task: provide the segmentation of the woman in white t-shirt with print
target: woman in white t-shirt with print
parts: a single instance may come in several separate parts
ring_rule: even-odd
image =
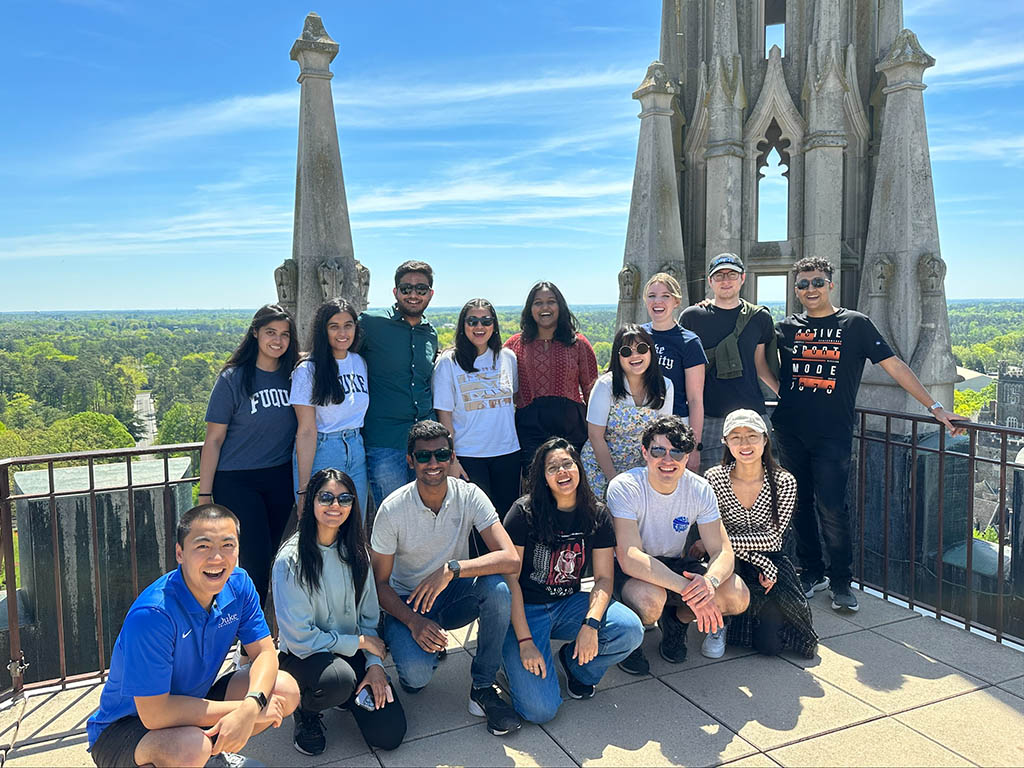
[[[295,446],[294,478],[297,493],[302,494],[311,475],[323,468],[339,469],[352,477],[360,509],[366,510],[367,484],[365,452],[360,431],[369,402],[366,364],[361,356],[351,350],[358,347],[360,332],[354,307],[345,299],[335,298],[324,303],[318,308],[313,320],[309,347],[311,351],[293,372],[290,397],[298,422]]]
[[[434,407],[439,420],[453,435],[455,454],[449,472],[452,476],[464,478],[478,485],[493,503],[500,517],[504,517],[519,495],[519,444],[516,432],[513,396],[518,388],[517,360],[512,350],[503,348],[497,316],[491,302],[479,298],[466,302],[458,317],[454,348],[445,351],[436,362],[432,384]]]
[[[590,393],[587,412],[588,440],[581,453],[584,468],[593,491],[599,498],[603,498],[609,480],[622,472],[643,465],[640,443],[641,435],[646,424],[659,416],[672,414],[674,390],[672,381],[663,375],[659,366],[653,362],[653,341],[647,330],[636,324],[626,324],[617,331],[612,344],[612,359],[609,364],[609,371],[599,377]]]

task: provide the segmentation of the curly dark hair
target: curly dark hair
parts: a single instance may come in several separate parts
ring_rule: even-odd
[[[554,339],[567,346],[573,346],[576,342],[576,335],[579,329],[579,324],[576,317],[570,310],[564,296],[554,283],[547,281],[539,281],[532,286],[527,296],[520,318],[520,326],[523,341],[528,343],[536,339],[538,334],[538,327],[532,313],[532,305],[537,293],[541,290],[548,289],[554,295],[558,308],[558,316]]]
[[[348,300],[341,298],[334,298],[326,301],[318,307],[311,325],[308,360],[312,361],[314,368],[313,373],[311,402],[315,405],[322,406],[344,402],[345,396],[344,389],[339,378],[337,365],[328,335],[327,325],[333,316],[340,313],[347,313],[352,319],[355,325],[352,343],[349,351],[354,353],[361,341],[361,331],[358,321],[359,314]]]
[[[427,278],[427,283],[431,288],[433,285],[433,271],[431,266],[424,261],[414,260],[407,260],[398,266],[395,272],[394,279],[395,287],[397,288],[402,278],[407,274],[415,272],[423,273]]]
[[[794,278],[801,272],[823,271],[831,282],[834,269],[832,264],[826,259],[819,257],[804,257],[795,262],[790,270]]]
[[[407,455],[412,456],[415,447],[415,443],[420,440],[427,441],[439,438],[446,438],[450,449],[453,449],[453,441],[450,432],[445,426],[438,422],[431,420],[425,420],[414,423],[408,434],[407,447]]]
[[[599,526],[605,507],[595,496],[587,479],[579,453],[574,446],[564,438],[555,436],[540,445],[534,454],[528,474],[528,494],[519,500],[526,514],[527,523],[537,540],[546,543],[554,543],[558,535],[555,525],[557,505],[546,480],[545,463],[548,453],[557,450],[565,450],[578,468],[579,482],[576,493],[576,510],[587,526],[587,535],[593,534]]]
[[[657,435],[665,435],[674,448],[690,453],[695,449],[696,443],[693,431],[682,418],[676,415],[659,416],[659,417],[647,423],[642,433],[641,441],[644,449],[649,449],[653,438]]]

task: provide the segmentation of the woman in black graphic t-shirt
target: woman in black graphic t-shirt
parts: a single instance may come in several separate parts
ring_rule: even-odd
[[[213,388],[206,415],[206,435],[200,458],[199,504],[215,502],[228,508],[239,518],[241,525],[239,564],[252,578],[262,602],[266,600],[273,557],[280,543],[293,503],[291,488],[291,458],[296,432],[296,417],[289,398],[290,376],[297,357],[294,320],[280,305],[265,305],[257,311],[243,339],[222,370]]]
[[[559,661],[567,677],[567,690],[574,699],[590,698],[607,668],[628,656],[642,642],[643,628],[637,616],[627,607],[612,600],[614,532],[608,510],[596,498],[588,485],[577,450],[565,438],[555,437],[544,442],[536,453],[529,472],[529,493],[516,501],[503,522],[523,562],[516,581],[511,583],[512,606],[510,627],[502,651],[514,708],[526,719],[540,724],[554,718],[561,700],[551,645],[551,640],[569,640],[559,651]],[[592,563],[596,583],[589,594],[580,590],[582,574],[588,561]]]

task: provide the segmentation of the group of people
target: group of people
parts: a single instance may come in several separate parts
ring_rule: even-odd
[[[830,585],[835,610],[858,609],[850,587],[852,552],[845,497],[857,390],[866,359],[879,364],[951,431],[956,416],[934,401],[865,315],[831,305],[832,265],[804,258],[792,268],[796,294],[805,310],[774,324],[768,311],[740,298],[746,270],[738,256],[723,253],[708,265],[710,299],[682,310],[681,286],[671,274],[654,274],[643,291],[650,322],[617,329],[608,371],[599,376],[596,357],[557,286],[545,281],[531,287],[515,334],[503,343],[496,311],[484,298],[467,302],[459,314],[453,348],[439,352],[437,332],[423,315],[433,295],[433,270],[423,261],[404,262],[395,272],[394,305],[385,315],[359,313],[344,299],[327,300],[315,313],[305,358],[298,358],[294,320],[277,304],[261,308],[213,387],[200,463],[199,504],[181,517],[177,533],[178,569],[158,579],[136,599],[123,622],[98,710],[89,721],[89,748],[97,765],[204,765],[209,758],[244,765],[237,753],[252,735],[294,714],[294,746],[306,755],[322,754],[327,745],[321,713],[335,707],[351,711],[367,745],[394,750],[405,736],[406,720],[398,690],[413,696],[428,684],[447,651],[453,630],[479,621],[467,706],[497,736],[555,717],[561,701],[557,667],[572,698],[589,699],[611,664],[637,676],[650,671],[642,646],[645,625],[660,627],[659,653],[669,664],[685,661],[690,623],[704,634],[701,653],[717,659],[731,642],[773,655],[786,648],[810,658],[818,644],[806,598]],[[783,540],[792,520],[801,571],[783,553]],[[271,590],[277,626],[276,646],[262,611]],[[236,639],[242,651],[233,671],[217,676]],[[769,421],[762,385],[779,397]],[[297,531],[282,543],[293,507],[298,513]],[[396,682],[383,669],[388,653],[395,664]]]

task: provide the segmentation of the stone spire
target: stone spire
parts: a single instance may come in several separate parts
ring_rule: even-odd
[[[844,168],[843,157],[847,143],[844,98],[849,87],[845,79],[844,54],[839,40],[840,26],[840,0],[816,0],[812,40],[808,50],[804,95],[807,105],[808,133],[805,146],[804,256],[826,258],[835,268],[836,295],[841,296],[841,279],[842,195],[835,192],[842,189]]]
[[[713,0],[712,45],[707,98],[708,130],[705,155],[706,169],[706,233],[705,264],[722,252],[742,253],[742,187],[744,151],[742,121],[742,114],[746,105],[742,61],[739,51],[735,0]]]
[[[300,344],[307,345],[310,324],[316,308],[327,298],[344,297],[361,310],[366,307],[370,271],[355,261],[330,81],[333,76],[329,67],[340,47],[327,33],[319,15],[311,13],[306,17],[302,35],[293,44],[289,57],[301,66],[298,81],[301,85],[297,166],[292,257],[275,270],[279,301],[296,316]]]
[[[864,257],[865,275],[891,273],[882,297],[871,295],[870,280],[861,285],[861,306],[872,305],[885,313],[879,326],[887,329],[887,339],[899,355],[908,362],[931,393],[947,407],[952,407],[952,386],[955,376],[943,283],[946,268],[940,254],[932,177],[923,102],[923,72],[936,62],[921,47],[914,33],[904,28],[895,38],[885,58],[875,67],[886,79],[882,133]],[[920,413],[920,406],[888,378],[868,370],[859,400],[866,405]]]
[[[684,291],[684,306],[688,303],[675,156],[673,142],[672,120],[674,115],[673,102],[678,92],[659,60],[648,66],[646,77],[632,96],[641,102],[641,123],[623,267],[619,274],[619,298],[617,323],[643,322],[647,319],[640,294],[643,283],[655,272],[667,272],[679,279]]]

